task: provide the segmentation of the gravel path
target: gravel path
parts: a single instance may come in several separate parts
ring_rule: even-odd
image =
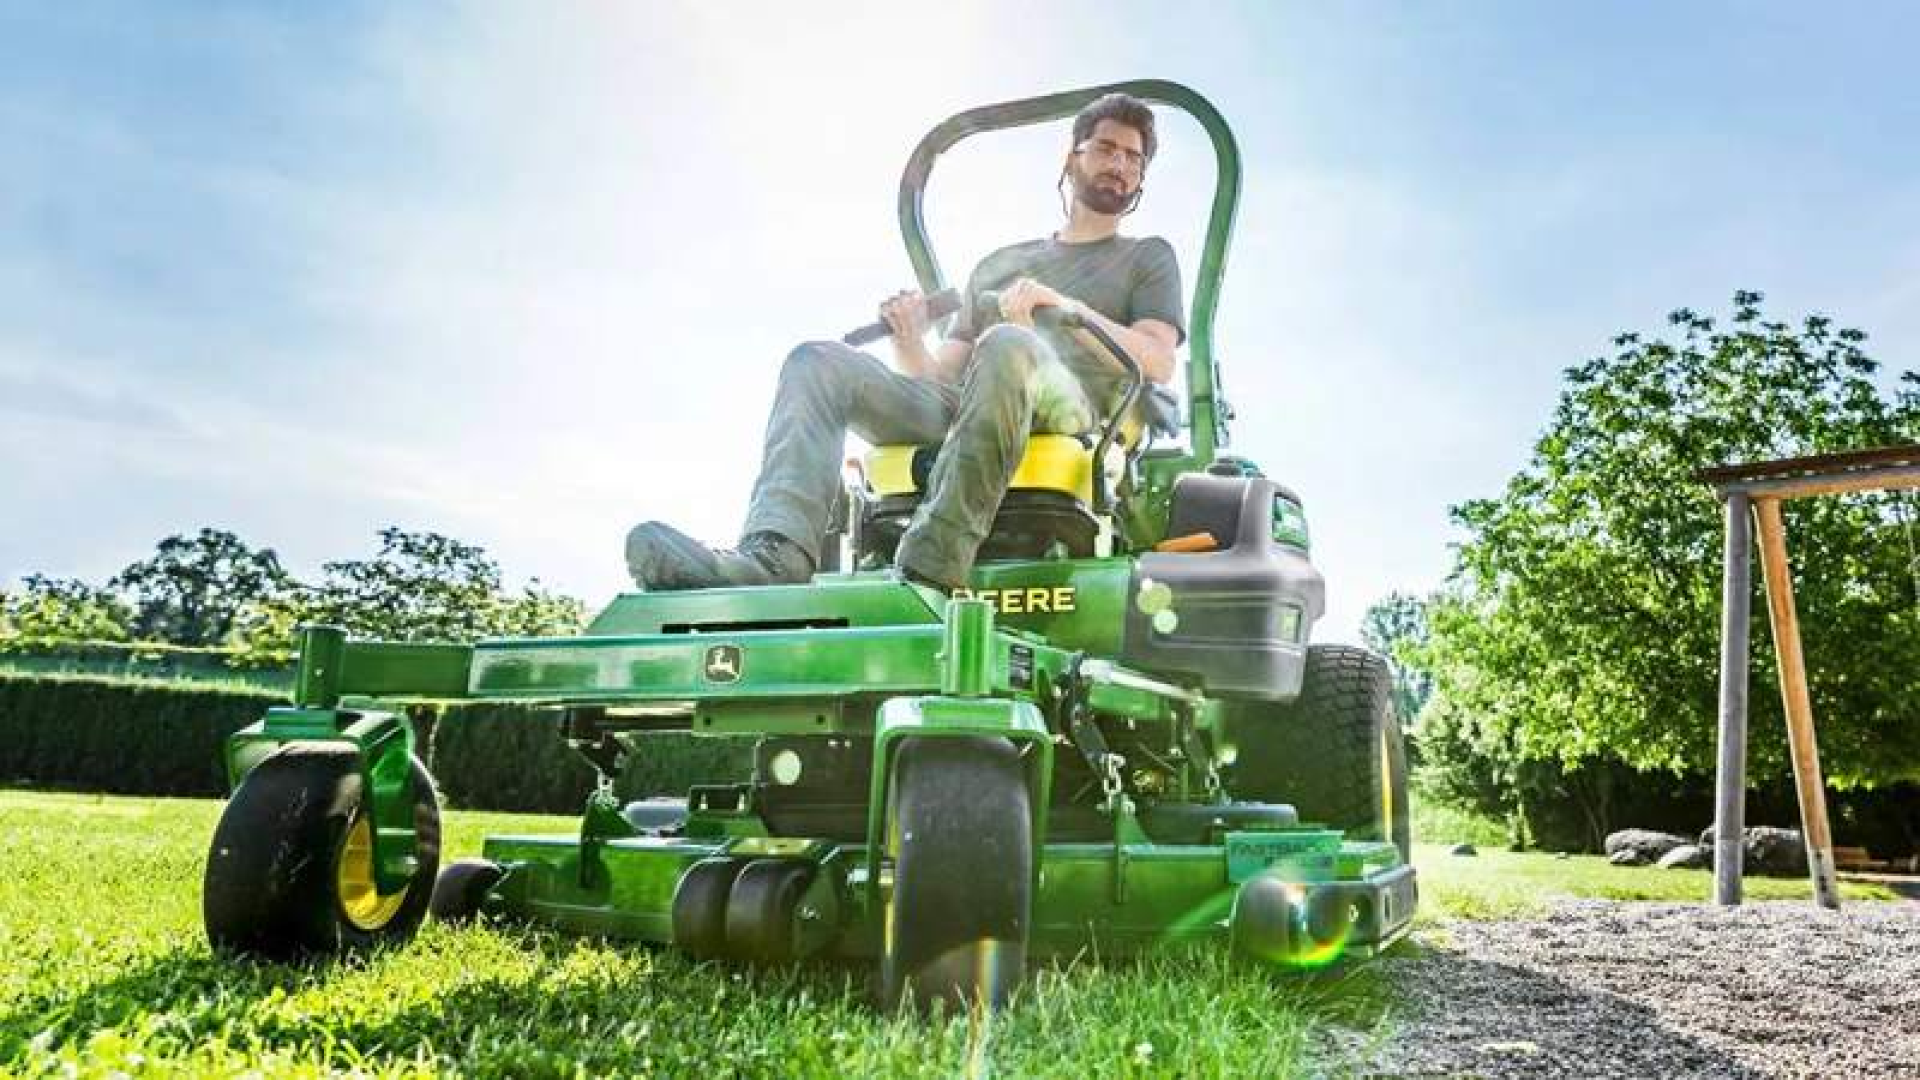
[[[1573,901],[1531,921],[1453,922],[1378,963],[1396,1006],[1384,1046],[1337,1034],[1327,1056],[1364,1075],[1524,1077],[1920,1077],[1920,903],[1856,903],[1835,914],[1800,903],[1753,904],[1736,909],[1691,905]]]

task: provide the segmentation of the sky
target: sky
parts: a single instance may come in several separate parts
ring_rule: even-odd
[[[370,556],[382,526],[438,530],[488,549],[513,583],[533,577],[598,607],[626,585],[621,543],[632,523],[657,517],[717,543],[736,538],[780,361],[793,346],[868,322],[879,299],[912,281],[892,210],[905,157],[933,123],[976,105],[1132,78],[1172,78],[1207,95],[1235,128],[1246,175],[1215,337],[1225,392],[1237,411],[1232,447],[1304,497],[1330,605],[1316,639],[1353,640],[1365,608],[1391,591],[1432,590],[1451,568],[1449,506],[1499,492],[1549,419],[1563,370],[1681,306],[1724,314],[1736,289],[1759,289],[1778,318],[1821,312],[1866,331],[1888,377],[1920,365],[1920,89],[1910,67],[1920,8],[1905,4],[1159,3],[640,3],[0,4],[0,584],[32,571],[102,581],[173,533],[226,527],[311,578],[326,560]],[[931,235],[950,279],[995,246],[1053,230],[1064,125],[967,141],[936,167],[928,197]],[[1214,175],[1199,126],[1163,109],[1161,154],[1125,232],[1173,240],[1191,293]]]

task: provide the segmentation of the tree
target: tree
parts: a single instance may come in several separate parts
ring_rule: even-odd
[[[1426,601],[1413,595],[1395,592],[1371,606],[1362,618],[1361,637],[1367,647],[1387,657],[1393,674],[1395,703],[1403,723],[1411,723],[1420,713],[1432,691],[1432,677],[1419,663],[1419,652],[1429,637]]]
[[[0,644],[33,647],[93,641],[127,641],[130,613],[124,604],[111,593],[78,580],[27,575],[21,591],[0,595]]]
[[[585,623],[584,607],[576,600],[546,591],[535,580],[510,597],[502,591],[501,571],[482,549],[433,532],[409,532],[391,526],[380,532],[381,546],[374,558],[328,562],[318,585],[296,587],[244,609],[232,640],[246,663],[282,662],[290,655],[298,627],[322,624],[343,627],[351,636],[394,641],[465,641],[494,636],[546,636],[577,633]]]
[[[577,599],[545,590],[536,579],[524,586],[519,595],[505,600],[496,618],[492,632],[501,636],[553,636],[578,634],[587,623],[585,606]]]
[[[323,581],[307,593],[306,610],[310,620],[344,627],[354,635],[399,641],[455,641],[483,635],[494,622],[501,583],[500,570],[482,549],[433,532],[408,532],[391,526],[380,531],[381,549],[372,559],[335,561],[323,565]]]
[[[1716,732],[1722,527],[1721,506],[1691,473],[1713,464],[1913,442],[1920,431],[1920,379],[1908,371],[1890,396],[1879,391],[1863,334],[1810,315],[1796,326],[1764,318],[1758,293],[1736,293],[1729,327],[1685,309],[1669,317],[1672,340],[1621,333],[1611,353],[1570,369],[1554,415],[1531,458],[1500,495],[1455,506],[1452,518],[1467,532],[1450,586],[1429,607],[1430,638],[1417,660],[1434,674],[1438,699],[1420,735],[1429,755],[1449,747],[1468,787],[1528,762],[1550,764],[1567,775],[1585,764],[1618,762],[1637,770],[1706,775],[1712,768]],[[1899,500],[1874,494],[1790,502],[1785,510],[1824,767],[1837,786],[1881,786],[1920,777],[1920,604],[1909,569],[1906,525]],[[1785,745],[1763,599],[1755,598],[1751,749],[1754,776],[1785,776]],[[1602,822],[1608,793],[1581,795]]]
[[[272,550],[254,550],[231,532],[202,527],[195,537],[170,536],[159,543],[155,556],[124,568],[109,584],[132,595],[135,612],[132,630],[142,640],[159,640],[186,646],[220,645],[230,633],[240,612],[248,605],[264,601],[288,589],[292,583]]]

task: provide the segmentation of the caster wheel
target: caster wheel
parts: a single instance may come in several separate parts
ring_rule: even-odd
[[[714,857],[701,860],[685,871],[676,887],[672,904],[673,941],[676,946],[697,959],[718,959],[727,955],[726,925],[729,895],[735,880],[746,865],[744,860],[727,857]]]
[[[479,915],[488,893],[504,876],[504,872],[498,865],[483,859],[462,859],[448,865],[439,873],[428,909],[435,920],[452,924],[460,924],[472,921]]]
[[[408,939],[424,919],[434,888],[439,849],[439,808],[432,779],[417,759],[411,765],[418,867],[410,880],[396,891],[381,893],[373,876],[372,819],[354,751],[332,744],[290,744],[253,768],[229,801],[215,830],[203,881],[203,920],[210,943],[220,951],[267,960],[288,960],[350,952]]]

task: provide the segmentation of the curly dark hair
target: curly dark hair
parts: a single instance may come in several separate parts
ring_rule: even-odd
[[[1141,134],[1144,154],[1150,161],[1158,149],[1154,113],[1146,103],[1128,94],[1116,92],[1107,94],[1090,103],[1076,115],[1073,126],[1073,145],[1077,147],[1091,136],[1100,120],[1110,120],[1135,129]]]

